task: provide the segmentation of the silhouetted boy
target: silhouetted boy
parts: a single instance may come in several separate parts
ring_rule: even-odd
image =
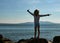
[[[34,38],[36,38],[36,33],[38,29],[38,39],[40,35],[40,32],[39,27],[40,29],[39,21],[40,17],[49,16],[51,14],[39,15],[39,10],[36,9],[34,12],[35,13],[31,13],[28,9],[27,12],[29,12],[33,17],[34,15],[34,27],[35,31],[34,34]]]

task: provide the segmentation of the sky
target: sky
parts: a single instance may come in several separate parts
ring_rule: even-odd
[[[0,0],[0,23],[20,23],[29,22],[33,22],[34,20],[33,16],[28,13],[27,11],[28,9],[33,13],[35,9],[38,9],[40,13],[39,12],[40,15],[45,14],[51,14],[51,16],[47,17],[42,17],[41,16],[40,21],[47,21],[55,23],[60,23],[60,0]]]

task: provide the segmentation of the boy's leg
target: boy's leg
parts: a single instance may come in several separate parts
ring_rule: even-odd
[[[35,40],[36,38],[37,27],[35,26],[34,30],[35,28],[34,35]]]
[[[38,24],[38,42],[36,43],[39,43],[40,39],[39,41],[40,31],[39,29],[40,27]]]
[[[40,26],[38,26],[38,39],[40,35]]]

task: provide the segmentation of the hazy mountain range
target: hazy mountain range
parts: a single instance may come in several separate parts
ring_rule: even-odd
[[[60,26],[60,24],[50,22],[44,21],[40,21],[40,26],[43,27],[54,28],[59,28]],[[24,26],[28,27],[29,25],[29,27],[34,26],[34,23],[32,22],[25,22],[27,23],[23,23],[13,24],[1,23],[0,22],[0,26],[21,26],[19,27]]]

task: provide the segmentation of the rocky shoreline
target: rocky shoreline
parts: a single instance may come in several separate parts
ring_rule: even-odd
[[[38,38],[34,39],[35,38],[26,39],[22,39],[16,42],[13,41],[7,38],[4,38],[1,34],[0,36],[0,43],[60,43],[60,36],[55,36],[53,39],[53,41],[49,41],[49,40],[43,38],[39,38],[38,40]]]

